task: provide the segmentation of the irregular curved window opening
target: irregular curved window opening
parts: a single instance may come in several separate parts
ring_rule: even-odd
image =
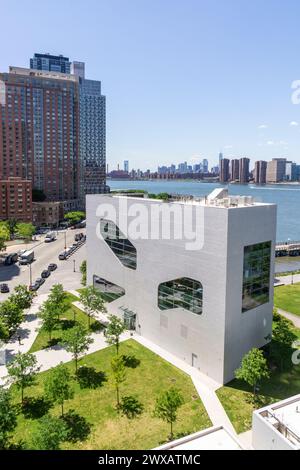
[[[202,315],[203,285],[198,281],[185,277],[168,281],[160,284],[158,288],[158,307],[162,310],[177,308],[181,307],[196,314]]]
[[[124,295],[125,295],[125,289],[105,279],[95,275],[93,277],[93,283],[94,287],[98,289],[101,292],[103,300],[108,303],[113,301],[119,298]]]
[[[122,232],[116,224],[110,220],[104,219],[100,219],[100,232],[104,240],[109,247],[117,257],[124,266],[132,269],[136,269],[137,257],[136,253],[136,249],[129,240],[125,238],[124,234]]]

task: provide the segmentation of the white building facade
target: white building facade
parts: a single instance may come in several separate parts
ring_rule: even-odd
[[[87,195],[87,253],[88,283],[99,287],[109,301],[107,305],[108,312],[122,317],[137,332],[201,371],[220,383],[225,383],[234,378],[234,370],[239,367],[242,358],[252,347],[262,347],[270,341],[272,325],[274,262],[276,223],[276,206],[269,204],[256,204],[248,198],[228,198],[224,192],[221,196],[208,198],[202,201],[184,201],[166,202],[150,199],[126,198],[126,212],[133,213],[137,203],[143,204],[149,213],[155,205],[156,213],[165,210],[175,213],[178,208],[183,211],[189,204],[195,211],[196,216],[201,218],[199,225],[202,232],[202,244],[196,249],[187,249],[187,239],[165,239],[161,234],[154,239],[149,230],[149,237],[131,239],[126,232],[126,213],[120,201],[125,200],[122,196]],[[113,221],[98,208],[113,208],[118,218]],[[171,233],[183,222],[171,216],[170,221]],[[153,220],[158,224],[165,216]],[[142,224],[149,226],[144,218]]]

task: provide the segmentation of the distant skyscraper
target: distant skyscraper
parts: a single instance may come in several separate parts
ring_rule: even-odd
[[[220,152],[219,155],[219,171],[221,168],[221,162],[223,159],[223,153]]]
[[[249,158],[246,158],[244,157],[240,159],[239,166],[239,182],[243,184],[243,183],[247,183],[249,180],[249,166],[250,162]]]
[[[129,171],[129,161],[128,160],[124,160],[124,171],[128,173]]]
[[[239,161],[238,159],[235,159],[231,160],[231,166],[230,175],[231,181],[239,181],[239,177],[240,177],[239,173],[239,169],[240,165],[239,166]]]
[[[267,165],[267,170],[266,179],[267,183],[275,183],[283,181],[285,176],[286,166],[286,158],[273,158],[272,161],[268,162]]]
[[[267,163],[268,162],[260,160],[262,161],[257,161],[255,162],[254,179],[255,184],[265,184],[266,182],[266,175],[267,167]]]
[[[68,58],[61,55],[56,56],[56,55],[45,54],[35,53],[33,58],[30,59],[30,68],[32,69],[57,72],[70,74],[71,63]]]
[[[229,170],[229,166],[230,160],[225,158],[226,159],[222,158],[221,160],[220,175],[220,182],[225,183],[229,181],[230,175]]]
[[[202,165],[202,169],[203,173],[208,173],[208,161],[207,159],[203,159]]]

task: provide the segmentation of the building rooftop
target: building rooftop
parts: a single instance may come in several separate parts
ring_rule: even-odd
[[[252,196],[228,195],[228,188],[218,188],[211,192],[208,196],[201,197],[197,197],[185,195],[171,195],[170,199],[166,201],[170,203],[198,205],[209,207],[229,208],[259,206],[268,206],[273,204],[260,202],[256,201]],[[107,196],[116,197],[124,197],[132,199],[141,199],[141,194],[135,195],[135,193],[125,193],[121,192],[118,194],[107,194]],[[157,199],[149,198],[146,195],[145,199],[151,201],[161,202],[161,199]]]
[[[78,77],[74,75],[55,71],[39,70],[35,69],[31,69],[13,66],[9,66],[9,73],[11,74],[27,76],[35,77],[39,77],[53,79],[66,80],[75,82],[78,81]]]
[[[164,450],[243,450],[243,448],[236,438],[224,427],[220,426],[221,427],[212,427],[205,430],[201,431],[171,442],[157,448],[155,449]]]
[[[300,450],[300,394],[264,408],[255,412],[257,414],[267,422],[269,426],[273,427],[289,441],[295,448]]]

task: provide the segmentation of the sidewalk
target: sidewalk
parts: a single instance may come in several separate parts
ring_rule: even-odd
[[[289,320],[292,321],[295,327],[300,328],[300,316],[294,314],[290,312],[288,312],[279,308],[277,308],[278,313],[280,314]]]

